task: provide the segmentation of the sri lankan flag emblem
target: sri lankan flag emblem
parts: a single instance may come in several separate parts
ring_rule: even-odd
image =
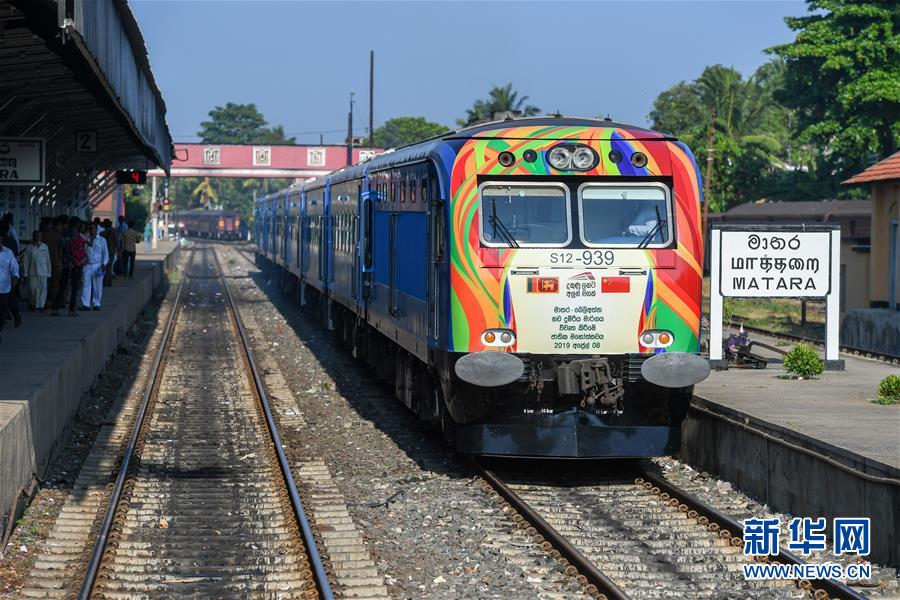
[[[559,277],[529,277],[527,280],[527,293],[559,293]]]

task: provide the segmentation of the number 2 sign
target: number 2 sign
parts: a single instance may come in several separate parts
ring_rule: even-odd
[[[76,133],[76,151],[81,152],[97,152],[97,133],[94,131],[80,131]]]

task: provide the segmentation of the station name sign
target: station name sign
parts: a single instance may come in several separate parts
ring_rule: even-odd
[[[36,186],[43,185],[46,181],[46,161],[45,142],[43,138],[32,138],[0,137],[0,186]]]
[[[738,231],[723,229],[721,233],[720,292],[724,297],[767,297],[820,298],[830,294],[830,280],[831,233],[827,231]]]

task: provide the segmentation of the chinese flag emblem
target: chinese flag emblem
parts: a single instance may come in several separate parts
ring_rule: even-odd
[[[626,293],[630,292],[630,277],[602,277],[601,282],[601,293]]]
[[[527,292],[532,293],[559,293],[559,277],[529,277],[527,281]]]

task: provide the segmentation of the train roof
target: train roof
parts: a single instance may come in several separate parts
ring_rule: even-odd
[[[490,137],[490,132],[518,127],[602,127],[628,130],[638,140],[662,140],[675,141],[675,136],[642,127],[616,122],[608,118],[569,117],[560,115],[549,116],[510,118],[478,124],[457,130],[452,130],[422,141],[387,151],[359,164],[344,168],[301,184],[292,185],[289,189],[316,189],[322,187],[329,179],[333,184],[362,177],[366,171],[378,171],[422,161],[430,157],[436,157],[438,148],[448,140]],[[261,199],[284,193],[286,190],[282,190]]]

